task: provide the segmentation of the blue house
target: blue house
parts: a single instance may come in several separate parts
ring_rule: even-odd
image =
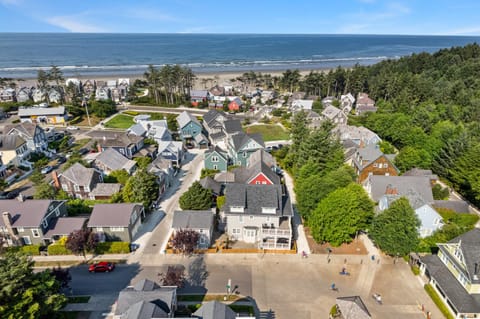
[[[229,138],[228,145],[229,155],[234,165],[247,166],[248,161],[251,154],[260,149],[264,149],[265,145],[261,134],[250,134],[250,135],[240,132],[230,137]]]
[[[217,146],[216,147],[209,150],[205,152],[204,159],[204,166],[206,169],[210,169],[223,171],[227,171],[228,161],[228,154]]]
[[[194,145],[198,147],[204,146],[208,145],[208,140],[203,133],[203,129],[202,125],[196,117],[185,111],[177,117],[177,121],[179,129],[180,136],[183,142],[186,144]]]

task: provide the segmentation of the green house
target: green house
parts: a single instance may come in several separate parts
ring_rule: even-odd
[[[208,169],[223,171],[227,171],[228,161],[228,154],[217,146],[216,147],[209,150],[205,152],[204,159],[204,166],[207,170]]]

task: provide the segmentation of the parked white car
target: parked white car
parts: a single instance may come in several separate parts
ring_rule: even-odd
[[[80,129],[76,126],[67,126],[67,128],[65,129],[70,130],[78,130]]]

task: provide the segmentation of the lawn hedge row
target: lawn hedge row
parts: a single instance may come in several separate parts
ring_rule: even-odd
[[[95,253],[100,254],[116,254],[129,253],[130,251],[130,243],[128,242],[102,242],[97,244],[97,246],[95,250]]]
[[[5,250],[12,252],[22,252],[26,254],[27,255],[37,256],[40,255],[40,245],[24,245],[26,246],[21,246],[9,247]]]
[[[66,245],[52,244],[47,247],[48,255],[72,255],[73,253],[64,246]]]
[[[439,309],[447,319],[454,319],[454,317],[451,313],[447,307],[443,302],[437,293],[434,289],[430,284],[425,284],[424,287],[427,293],[431,298]]]

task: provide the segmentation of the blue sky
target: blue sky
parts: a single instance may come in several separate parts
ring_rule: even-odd
[[[332,1],[316,0],[242,0],[238,1],[186,0],[99,0],[95,1],[89,0],[78,1],[70,0],[0,0],[0,32],[100,32],[123,33],[306,33],[329,34],[417,34],[440,35],[480,35],[480,0],[415,0],[393,1],[371,0],[336,0]]]

